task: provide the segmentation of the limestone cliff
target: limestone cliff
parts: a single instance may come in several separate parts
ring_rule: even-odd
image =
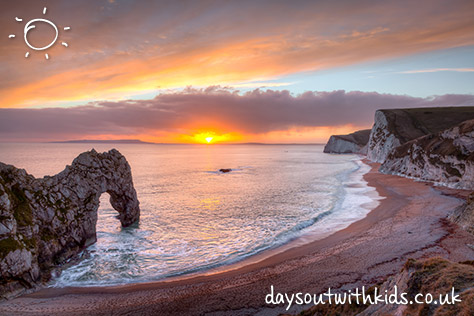
[[[474,118],[474,107],[440,107],[438,108],[425,108],[403,109],[380,110],[376,111],[374,123],[369,139],[367,151],[367,156],[370,160],[381,163],[384,162],[388,155],[394,148],[414,139],[431,134],[435,134],[459,124],[466,120]]]
[[[105,153],[98,153],[94,150],[80,154],[76,159],[59,174],[38,179],[13,166],[0,163],[0,297],[6,297],[17,294],[49,278],[51,269],[77,254],[85,247],[96,241],[96,231],[97,213],[100,195],[105,192],[109,193],[112,206],[118,211],[118,218],[123,226],[128,226],[138,221],[140,212],[136,193],[133,184],[130,166],[124,157],[117,150],[113,149]]]
[[[381,166],[380,171],[385,173],[402,175],[433,182],[455,188],[468,189],[474,190],[474,120],[469,120],[464,122],[459,125],[436,134],[432,134],[415,139],[393,149],[387,156],[384,163]]]
[[[324,149],[324,153],[355,153],[366,154],[366,146],[369,140],[371,129],[362,130],[346,135],[332,135],[329,140]]]

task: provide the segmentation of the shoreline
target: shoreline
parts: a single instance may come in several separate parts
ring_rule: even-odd
[[[220,315],[230,311],[234,314],[275,314],[287,311],[283,308],[277,308],[265,304],[265,295],[269,293],[270,285],[274,285],[277,292],[294,293],[298,292],[319,293],[329,288],[343,290],[374,284],[397,272],[408,258],[420,258],[438,255],[456,261],[474,259],[474,251],[464,244],[474,242],[474,237],[458,229],[443,218],[462,201],[450,195],[464,195],[463,190],[441,188],[397,176],[385,175],[378,172],[378,164],[369,163],[371,170],[363,176],[369,186],[375,187],[379,195],[386,198],[379,201],[379,205],[363,218],[325,238],[283,251],[260,261],[234,269],[207,275],[200,275],[179,280],[172,280],[107,287],[46,288],[34,293],[0,303],[0,313],[21,313],[27,315],[43,314],[98,315],[116,313],[132,313],[136,315],[183,313],[191,315],[209,313]]]
[[[339,214],[334,214],[331,223],[325,223],[322,228],[320,221],[314,224],[301,230],[300,235],[282,243],[278,243],[266,249],[260,251],[254,254],[247,255],[235,261],[216,265],[212,267],[197,269],[191,272],[187,272],[155,279],[141,280],[136,282],[104,284],[94,284],[55,286],[56,282],[52,281],[44,288],[51,289],[112,288],[161,282],[175,282],[202,276],[207,276],[239,269],[249,265],[256,264],[266,259],[286,251],[292,248],[296,248],[325,238],[341,230],[346,228],[353,223],[364,218],[369,213],[381,203],[378,201],[385,198],[379,195],[374,187],[369,186],[364,177],[371,169],[364,156],[356,155],[358,156],[351,161],[357,168],[339,175],[343,178],[341,187],[344,192],[344,197],[331,210],[336,209]],[[363,201],[354,201],[355,195],[363,197]],[[323,221],[328,219],[323,217]]]

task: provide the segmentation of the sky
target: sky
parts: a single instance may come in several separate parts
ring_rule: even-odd
[[[73,1],[16,0],[0,2],[0,141],[50,141],[76,139],[138,139],[155,142],[203,142],[208,137],[215,137],[213,142],[324,143],[331,134],[342,134],[371,127],[375,109],[425,106],[474,105],[474,1],[275,1],[155,1],[107,0]],[[58,27],[58,40],[47,50],[34,50],[24,42],[24,26],[34,18],[48,19]],[[35,47],[47,46],[56,35],[50,24],[36,22],[27,35],[28,43]]]

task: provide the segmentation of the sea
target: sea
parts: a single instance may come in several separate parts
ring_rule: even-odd
[[[141,214],[139,223],[131,227],[122,228],[106,192],[101,196],[97,227],[97,242],[81,252],[77,263],[67,266],[50,281],[50,287],[68,287],[105,286],[154,281],[209,272],[214,269],[240,263],[263,254],[277,251],[296,241],[309,242],[323,238],[366,216],[377,205],[380,198],[374,188],[368,186],[362,177],[371,168],[362,162],[362,157],[350,154],[340,155],[324,154],[322,145],[270,145],[248,144],[223,145],[145,144],[1,143],[0,148],[0,161],[24,169],[36,177],[55,174],[63,170],[78,154],[93,148],[100,152],[116,148],[125,156],[131,166],[134,184],[140,201]],[[230,168],[232,172],[220,173],[221,168]]]

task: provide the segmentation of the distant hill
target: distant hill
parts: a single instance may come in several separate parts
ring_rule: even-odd
[[[156,144],[151,142],[146,142],[136,139],[120,139],[118,140],[77,140],[59,141],[49,142],[52,143],[86,143],[105,144]]]

